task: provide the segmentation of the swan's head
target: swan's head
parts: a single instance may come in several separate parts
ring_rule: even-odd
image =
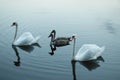
[[[48,37],[51,37],[56,34],[56,31],[54,30],[53,29]]]
[[[13,22],[11,26],[11,27],[16,26],[18,26],[17,22]]]
[[[50,33],[50,36],[49,34],[48,38],[53,36],[53,33]]]
[[[74,33],[71,38],[71,40],[75,40],[76,39],[76,35]]]
[[[56,33],[56,31],[54,30],[52,30],[51,33]]]

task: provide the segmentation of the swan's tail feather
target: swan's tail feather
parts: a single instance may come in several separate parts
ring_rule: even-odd
[[[38,42],[40,38],[40,36],[37,36],[32,42],[32,44],[34,44],[38,43]]]
[[[105,49],[105,46],[101,47],[101,48],[99,52],[96,56],[97,57],[101,56],[101,55]]]
[[[40,36],[38,36],[35,38],[36,42],[38,42],[40,38]]]
[[[101,51],[102,53],[105,49],[105,46],[101,47]]]

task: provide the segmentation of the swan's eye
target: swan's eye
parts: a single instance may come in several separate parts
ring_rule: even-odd
[[[76,38],[74,37],[76,36],[72,36],[72,39]]]
[[[17,23],[16,22],[12,22],[14,23],[10,26],[17,26]]]

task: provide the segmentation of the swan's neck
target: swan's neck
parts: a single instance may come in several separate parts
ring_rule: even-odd
[[[55,31],[53,34],[53,39],[55,39],[56,33]]]
[[[54,31],[52,31],[50,35],[51,37],[51,42],[55,40],[56,32]]]
[[[15,41],[17,34],[18,26],[16,26],[16,28],[14,38],[13,42],[15,42]]]
[[[72,60],[76,60],[74,59],[75,55],[75,45],[76,39],[74,37],[73,49],[73,50]]]
[[[51,38],[51,42],[54,41],[54,37],[52,33]]]

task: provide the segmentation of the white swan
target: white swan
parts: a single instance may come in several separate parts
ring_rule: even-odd
[[[82,46],[79,50],[75,56],[74,57],[75,47],[75,42],[76,38],[74,38],[73,52],[73,60],[80,61],[87,61],[97,59],[100,55],[101,57],[101,55],[105,48],[104,46],[102,47],[100,47],[95,44],[86,44],[82,45]]]
[[[19,46],[28,46],[32,45],[36,43],[38,43],[38,41],[40,37],[38,35],[35,39],[30,32],[27,32],[23,33],[16,41],[17,32],[18,28],[18,24],[16,22],[12,22],[14,23],[10,26],[15,26],[16,28],[14,39],[12,45]]]

